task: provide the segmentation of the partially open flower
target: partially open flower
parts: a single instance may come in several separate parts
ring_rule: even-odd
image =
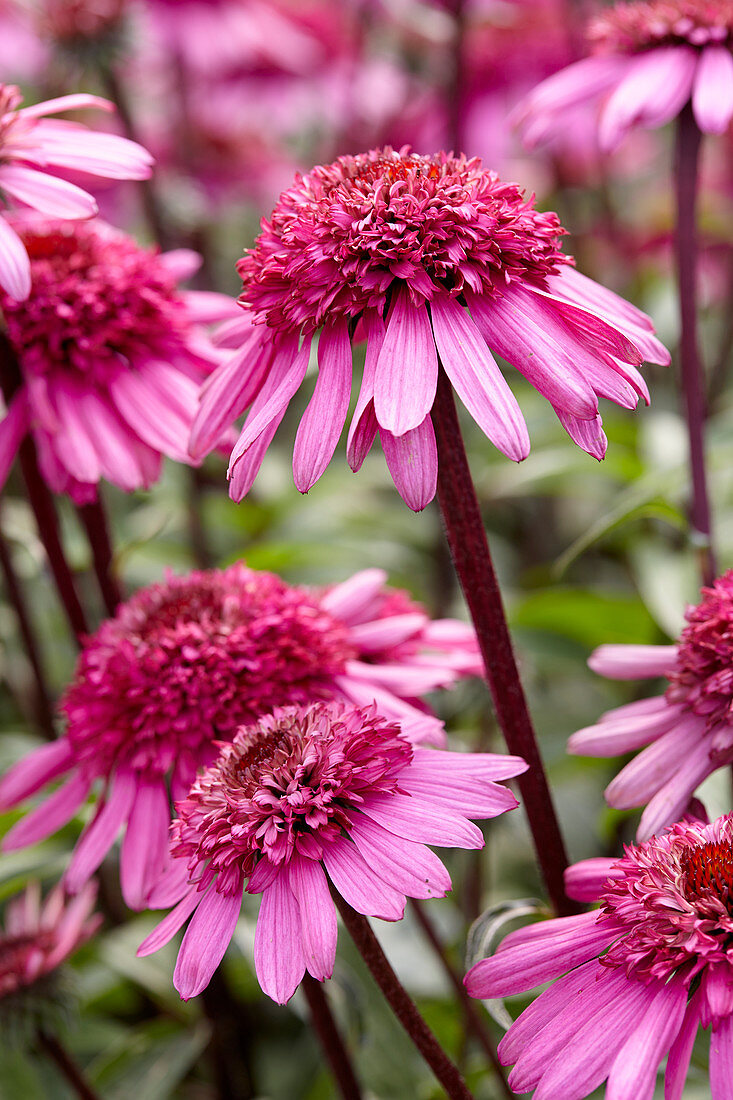
[[[185,796],[199,768],[213,760],[221,743],[231,741],[239,727],[280,706],[339,698],[362,706],[376,702],[383,716],[401,721],[408,737],[442,742],[444,729],[422,700],[423,695],[482,669],[472,629],[454,620],[433,621],[404,593],[386,588],[382,570],[368,570],[324,591],[292,587],[273,574],[255,572],[238,563],[222,571],[196,572],[138,591],[86,643],[62,705],[68,723],[64,736],[23,758],[0,782],[0,808],[12,807],[63,774],[66,782],[11,829],[3,841],[5,851],[23,847],[53,834],[73,816],[100,780],[97,812],[82,835],[64,878],[69,890],[79,890],[101,863],[121,828],[126,827],[121,856],[121,885],[128,905],[140,909],[150,901],[167,857],[171,799]]]
[[[703,588],[701,603],[686,610],[687,623],[676,646],[605,645],[596,650],[589,662],[593,670],[609,678],[625,680],[663,677],[669,682],[665,694],[621,706],[604,714],[598,724],[578,731],[569,739],[568,751],[580,755],[611,757],[642,748],[642,752],[626,765],[605,791],[608,803],[622,810],[646,804],[637,836],[643,840],[680,817],[703,780],[719,768],[733,762],[733,570],[716,579],[712,588]]]
[[[535,1089],[535,1100],[583,1100],[607,1079],[607,1096],[617,1100],[652,1100],[659,1065],[667,1055],[664,1100],[681,1100],[693,1045],[699,1026],[710,1027],[710,1084],[712,1100],[730,1100],[733,1051],[733,817],[728,815],[710,824],[699,822],[678,823],[662,835],[627,850],[623,859],[593,859],[566,871],[568,892],[582,901],[599,901],[600,910],[532,925],[507,936],[494,956],[476,964],[465,978],[470,995],[483,998],[506,997],[557,979],[513,1024],[498,1047],[503,1064],[516,1063],[508,1082],[520,1094]]]
[[[177,805],[179,816],[173,826],[171,878],[180,882],[180,865],[189,873],[179,892],[180,902],[142,944],[138,954],[149,954],[167,943],[193,912],[179,954],[173,982],[185,1000],[198,994],[208,983],[226,950],[240,912],[244,890],[262,894],[255,939],[255,965],[260,986],[281,1004],[291,997],[306,970],[319,981],[332,975],[337,939],[336,913],[328,882],[359,912],[395,921],[402,917],[407,897],[425,898],[444,895],[452,886],[447,870],[425,844],[480,849],[485,839],[469,817],[494,817],[518,805],[511,792],[494,781],[519,775],[528,767],[519,757],[454,753],[411,746],[396,724],[379,717],[375,705],[367,710],[319,703],[307,708],[284,708],[239,731],[214,764],[198,777],[188,797]]]
[[[517,461],[529,454],[529,437],[519,406],[492,355],[492,349],[517,368],[550,401],[571,438],[599,459],[606,445],[598,412],[599,395],[630,408],[649,393],[637,367],[644,359],[668,363],[669,355],[654,337],[651,322],[642,312],[577,272],[559,248],[563,231],[555,214],[538,212],[517,185],[503,183],[476,158],[419,155],[386,147],[315,168],[283,193],[255,245],[239,263],[245,316],[225,329],[221,340],[241,350],[221,366],[204,389],[191,440],[192,455],[205,454],[235,417],[252,406],[229,463],[230,494],[239,501],[249,490],[287,406],[306,375],[313,337],[318,329],[318,381],[297,433],[294,452],[295,484],[306,493],[328,466],[345,423],[351,391],[352,341],[360,334],[368,340],[363,381],[349,431],[347,454],[351,467],[358,471],[379,431],[387,463],[401,495],[412,508],[421,510],[436,492],[437,452],[431,417],[440,362],[473,418],[501,451]]]

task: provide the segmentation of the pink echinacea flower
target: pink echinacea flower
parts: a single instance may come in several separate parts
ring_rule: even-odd
[[[607,1080],[606,1100],[652,1100],[659,1065],[667,1055],[664,1100],[681,1100],[698,1027],[711,1028],[709,1073],[712,1100],[730,1100],[733,1059],[733,815],[709,823],[680,821],[662,835],[626,849],[623,859],[594,859],[572,866],[566,873],[567,892],[581,901],[599,901],[601,908],[581,915],[546,921],[509,934],[493,956],[476,964],[465,977],[468,990],[473,997],[496,998],[522,993],[548,981],[553,982],[511,1026],[498,1048],[502,1063],[515,1065],[508,1082],[516,1092],[534,1091],[534,1100],[581,1100]]]
[[[709,133],[723,133],[733,117],[733,0],[637,0],[603,9],[589,27],[588,38],[593,54],[543,81],[525,99],[517,115],[526,144],[533,147],[562,135],[575,111],[599,109],[598,137],[601,150],[614,151],[632,127],[658,128],[675,118],[690,100],[699,130]]]
[[[187,444],[201,383],[221,361],[221,352],[211,344],[201,324],[231,316],[234,303],[225,295],[179,290],[175,284],[198,267],[196,254],[181,251],[159,254],[103,223],[35,220],[13,222],[25,254],[30,257],[32,282],[28,296],[20,302],[0,289],[0,308],[6,325],[6,336],[19,367],[18,379],[3,378],[3,387],[11,396],[5,418],[0,421],[0,487],[4,482],[23,437],[30,431],[38,451],[40,469],[53,492],[68,493],[77,504],[96,498],[98,481],[105,479],[127,491],[150,486],[159,477],[162,455],[190,464]]]
[[[569,739],[568,752],[580,755],[609,757],[643,749],[612,781],[605,792],[609,805],[623,809],[645,805],[636,839],[643,840],[682,816],[699,785],[717,769],[733,762],[733,570],[718,578],[711,588],[702,588],[702,601],[686,610],[687,623],[676,646],[601,645],[588,662],[594,671],[609,678],[624,680],[663,677],[669,682],[664,694],[623,705],[604,714],[596,725],[578,731]]]
[[[238,414],[252,406],[229,462],[230,495],[239,501],[249,490],[285,410],[306,375],[313,337],[319,328],[317,383],[295,439],[293,468],[297,489],[306,493],[328,466],[347,417],[352,381],[352,339],[367,338],[365,373],[348,435],[347,455],[351,468],[358,471],[379,431],[387,463],[400,493],[411,508],[421,510],[436,493],[437,453],[431,418],[440,361],[465,406],[491,441],[513,460],[527,456],[530,442],[520,408],[492,355],[492,349],[517,368],[550,401],[571,438],[599,459],[607,446],[597,409],[600,395],[631,409],[648,390],[636,367],[645,359],[666,364],[670,356],[654,337],[651,321],[639,310],[576,271],[559,247],[562,229],[555,214],[538,212],[515,184],[503,184],[476,159],[446,155],[425,156],[384,148],[314,168],[283,193],[254,246],[239,263],[245,314],[221,333],[222,342],[239,349],[206,383],[192,435],[191,453],[204,455]]]
[[[367,570],[323,591],[290,586],[273,574],[256,572],[237,562],[224,571],[197,572],[140,590],[86,642],[61,707],[68,723],[63,737],[30,753],[0,780],[0,808],[15,806],[56,778],[67,777],[59,788],[13,826],[4,839],[3,850],[14,850],[45,839],[71,819],[98,783],[96,812],[80,838],[64,878],[69,891],[78,891],[95,871],[124,826],[120,871],[123,896],[131,908],[169,904],[155,889],[167,859],[171,799],[184,798],[199,768],[212,762],[221,743],[232,740],[237,729],[280,706],[338,699],[360,706],[376,703],[382,716],[402,723],[406,737],[443,742],[444,730],[421,696],[481,670],[472,628],[455,620],[432,621],[404,592],[387,588],[382,570]]]
[[[86,219],[97,214],[97,204],[93,197],[77,185],[58,177],[65,172],[81,172],[90,176],[123,180],[140,180],[150,177],[153,161],[151,155],[139,144],[113,134],[92,131],[81,123],[49,119],[43,116],[90,107],[114,110],[113,105],[106,100],[87,94],[68,95],[20,109],[22,98],[16,86],[0,84],[0,199],[53,218]],[[24,300],[30,292],[31,282],[30,262],[20,235],[0,211],[0,285],[14,300]]]
[[[189,881],[181,887],[179,903],[143,943],[137,954],[149,954],[167,943],[193,913],[178,955],[173,982],[184,1000],[205,988],[226,950],[240,912],[244,891],[262,894],[256,930],[254,952],[257,977],[264,992],[281,1004],[293,995],[306,970],[319,981],[333,972],[337,937],[336,911],[328,883],[360,913],[388,920],[401,919],[407,897],[425,898],[445,895],[452,885],[444,865],[425,845],[481,848],[485,839],[470,817],[491,818],[519,805],[510,791],[494,782],[521,774],[527,765],[518,757],[455,753],[412,746],[396,724],[379,717],[374,706],[365,710],[318,702],[309,708],[283,708],[238,731],[214,764],[198,777],[186,799],[178,803],[172,838],[173,876],[181,863],[188,869]]]

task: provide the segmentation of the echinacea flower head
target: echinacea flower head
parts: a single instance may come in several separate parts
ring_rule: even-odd
[[[492,349],[513,365],[551,402],[571,438],[599,459],[606,449],[598,411],[599,394],[630,408],[649,393],[636,367],[644,360],[670,361],[645,314],[577,272],[559,247],[563,231],[555,214],[538,212],[516,184],[503,183],[476,160],[444,154],[425,156],[386,147],[315,168],[284,191],[253,248],[239,261],[244,316],[221,332],[221,340],[238,349],[205,386],[191,441],[192,455],[205,454],[232,419],[251,407],[229,465],[230,493],[238,501],[248,491],[289,402],[305,378],[313,337],[319,328],[317,384],[296,435],[293,467],[297,489],[307,492],[329,463],[347,417],[352,381],[352,339],[362,333],[367,342],[364,376],[348,435],[347,458],[358,471],[379,431],[389,469],[406,503],[419,511],[436,492],[437,452],[431,418],[440,361],[465,406],[492,442],[513,460],[526,458],[530,441],[519,406],[492,355]]]
[[[92,131],[81,123],[50,119],[44,116],[91,107],[114,110],[109,101],[87,94],[69,95],[22,108],[22,96],[14,85],[0,84],[0,200],[53,218],[86,219],[97,214],[97,204],[93,197],[77,185],[59,177],[65,172],[83,173],[87,176],[123,180],[140,180],[150,177],[153,161],[149,153],[138,144],[113,134]],[[13,299],[22,300],[30,294],[31,280],[30,263],[22,239],[2,212],[0,216],[0,285]]]
[[[603,714],[598,724],[578,731],[569,739],[568,751],[581,755],[609,757],[643,749],[613,780],[605,792],[609,805],[623,809],[646,805],[636,837],[644,839],[681,817],[698,786],[717,769],[733,762],[733,571],[728,571],[702,592],[701,603],[686,609],[687,624],[675,646],[604,645],[595,651],[588,662],[595,672],[613,679],[627,680],[664,677],[668,685],[664,694],[627,704]]]
[[[498,1048],[503,1064],[516,1063],[508,1082],[520,1094],[535,1089],[535,1100],[582,1100],[607,1079],[606,1096],[615,1100],[652,1100],[658,1068],[666,1054],[665,1100],[681,1100],[693,1045],[699,1027],[710,1028],[710,1084],[712,1100],[730,1100],[733,1053],[733,816],[728,815],[708,824],[697,821],[679,822],[661,835],[626,849],[623,859],[592,859],[567,869],[567,893],[584,901],[598,901],[601,909],[534,925],[507,936],[493,957],[477,963],[465,978],[470,995],[477,997],[503,997],[523,992],[549,980],[554,982],[512,1025]]]
[[[518,115],[525,141],[530,147],[550,141],[567,127],[578,110],[600,109],[597,137],[603,151],[613,151],[633,127],[657,128],[674,119],[690,101],[698,128],[705,133],[723,133],[733,117],[733,0],[636,0],[602,9],[587,29],[591,56],[573,64],[539,84],[525,100]]]
[[[138,954],[149,954],[168,942],[193,912],[179,954],[173,981],[184,1000],[196,995],[207,985],[226,950],[241,910],[243,891],[262,895],[255,937],[255,967],[262,990],[281,1004],[291,997],[306,970],[319,981],[331,976],[337,940],[336,912],[328,883],[359,912],[391,921],[401,919],[407,897],[425,898],[445,895],[452,883],[444,866],[426,844],[479,849],[485,841],[470,817],[491,818],[518,805],[510,791],[495,781],[516,776],[527,769],[521,758],[486,754],[462,754],[413,746],[395,723],[378,716],[376,706],[362,709],[318,702],[309,707],[283,708],[240,730],[179,804],[172,837],[173,877],[179,878],[177,863],[187,867],[189,881],[181,886],[179,903],[144,942]]]
[[[195,254],[176,252],[165,254],[139,246],[132,238],[100,222],[32,221],[13,224],[31,262],[32,283],[29,295],[20,302],[0,288],[0,304],[8,340],[20,371],[5,419],[0,422],[0,485],[4,482],[19,444],[29,429],[36,442],[41,470],[50,487],[82,504],[96,497],[98,481],[105,479],[127,491],[151,485],[158,479],[163,454],[190,464],[187,443],[201,383],[222,359],[199,323],[231,315],[232,301],[224,295],[179,291],[175,280],[197,266]],[[9,397],[14,387],[3,377],[3,386]]]
[[[474,633],[466,624],[451,620],[433,621],[404,593],[386,588],[381,570],[368,570],[325,590],[290,586],[273,574],[256,572],[239,562],[223,571],[194,572],[139,591],[86,642],[61,707],[68,723],[63,737],[23,758],[0,782],[0,807],[11,807],[62,775],[64,784],[13,827],[3,840],[5,851],[23,847],[54,833],[76,813],[93,788],[98,789],[96,813],[79,840],[64,880],[72,893],[82,887],[111,848],[120,829],[126,828],[121,855],[121,885],[126,902],[135,909],[148,902],[167,858],[171,800],[185,796],[199,768],[214,760],[220,743],[232,740],[238,728],[281,706],[338,698],[361,706],[376,702],[381,715],[401,721],[408,737],[442,742],[443,728],[421,696],[481,670]]]

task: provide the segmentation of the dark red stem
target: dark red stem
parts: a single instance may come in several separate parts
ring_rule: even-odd
[[[343,1100],[361,1100],[362,1093],[346,1047],[336,1025],[323,985],[306,972],[301,982],[301,987],[308,1003],[313,1024]]]
[[[74,1092],[82,1100],[99,1100],[98,1094],[94,1091],[86,1080],[81,1070],[68,1052],[56,1037],[39,1028],[37,1035],[38,1043],[43,1050],[55,1064]]]
[[[680,320],[680,370],[689,441],[692,498],[690,511],[693,544],[698,551],[703,584],[711,585],[716,575],[715,555],[712,546],[712,530],[704,451],[704,426],[706,415],[705,384],[697,340],[697,250],[696,205],[701,135],[689,101],[678,118],[676,140],[674,173],[677,205],[676,250]]]
[[[451,1100],[473,1100],[458,1069],[448,1057],[420,1014],[414,1002],[399,981],[384,953],[366,917],[356,912],[335,890],[333,896],[345,926],[398,1020],[431,1069]]]
[[[524,757],[530,769],[517,779],[533,838],[538,860],[549,896],[558,914],[565,915],[578,910],[565,896],[563,876],[568,860],[517,667],[499,588],[467,459],[450,382],[441,366],[436,399],[432,412],[439,454],[438,497],[450,550],[476,632],[498,721],[510,753]]]
[[[108,521],[101,497],[93,503],[77,506],[77,512],[85,529],[92,554],[94,570],[107,614],[113,616],[118,606],[124,598],[119,581],[114,571],[113,562],[113,554]]]

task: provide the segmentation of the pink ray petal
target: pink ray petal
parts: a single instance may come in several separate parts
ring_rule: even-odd
[[[11,400],[4,418],[0,423],[0,490],[4,485],[20,445],[28,430],[30,422],[30,413],[25,389],[20,389]]]
[[[380,878],[373,867],[360,855],[358,848],[349,840],[342,837],[324,846],[323,861],[333,884],[344,899],[360,913],[391,921],[402,920],[406,901],[405,895]]]
[[[589,667],[595,672],[608,678],[626,680],[653,678],[663,676],[675,667],[677,656],[677,646],[612,644],[607,644],[597,648],[588,660]]]
[[[3,839],[2,850],[6,852],[16,850],[42,841],[63,827],[74,815],[86,799],[91,786],[90,780],[79,772],[74,772],[67,781],[33,810],[21,818],[8,832]]]
[[[70,768],[75,758],[71,745],[67,738],[63,737],[57,740],[39,747],[17,762],[0,780],[0,810],[5,810],[33,794],[43,786]]]
[[[76,185],[48,174],[23,165],[9,163],[0,166],[0,188],[22,203],[48,216],[70,219],[83,219],[93,217],[98,211],[97,203],[89,194]]]
[[[613,151],[620,143],[630,128],[636,124],[652,128],[661,126],[676,116],[690,97],[697,63],[697,51],[687,46],[658,47],[636,55],[631,60],[627,73],[620,81],[603,108],[599,128],[600,144],[605,151]]]
[[[437,386],[438,368],[436,349],[425,304],[414,306],[407,286],[402,284],[395,297],[385,336],[379,355],[374,380],[374,408],[378,424],[396,436],[400,436],[422,424],[432,408]]]
[[[415,512],[422,511],[435,495],[437,483],[438,457],[434,429],[430,417],[426,416],[423,422],[416,428],[396,436],[386,429],[380,429],[380,439],[387,464],[395,485],[406,504]]]
[[[318,346],[319,371],[314,393],[301,419],[294,444],[293,465],[295,485],[300,492],[306,493],[321,476],[331,460],[345,423],[350,399],[352,366],[352,355],[346,320],[342,320],[332,324],[327,324],[322,331]]]
[[[230,894],[221,894],[214,888],[210,889],[198,905],[185,932],[175,967],[173,981],[176,988],[184,1001],[198,995],[208,984],[214,972],[223,958],[231,939],[241,911],[243,886]]]
[[[256,926],[254,951],[255,967],[258,980],[263,991],[279,1004],[284,1004],[290,999],[302,978],[306,968],[302,945],[301,917],[298,903],[290,887],[287,872],[281,872],[270,886],[264,891]]]
[[[289,865],[289,883],[300,907],[303,955],[308,972],[320,982],[332,976],[335,959],[337,936],[336,914],[325,873],[319,862],[296,856]]]
[[[26,250],[21,240],[2,215],[0,213],[0,284],[15,301],[23,301],[28,298],[31,288],[31,274],[30,261]]]
[[[367,348],[361,388],[352,418],[347,440],[347,459],[353,471],[359,470],[374,440],[378,427],[373,400],[376,368],[386,331],[382,318],[372,311],[366,311],[364,317],[364,325],[367,335]]]
[[[138,948],[136,953],[138,957],[144,957],[158,950],[170,941],[183,925],[193,911],[201,902],[204,896],[195,887],[191,887],[188,892],[145,939]]]
[[[129,818],[135,796],[136,780],[134,773],[117,771],[115,775],[112,787],[103,805],[94,818],[84,830],[75,848],[63,879],[67,891],[73,894],[79,892],[100,865],[113,844],[122,826]]]
[[[123,897],[127,906],[137,911],[146,907],[147,896],[163,867],[168,850],[168,839],[171,814],[167,792],[162,782],[140,778],[121,851],[120,878]]]

